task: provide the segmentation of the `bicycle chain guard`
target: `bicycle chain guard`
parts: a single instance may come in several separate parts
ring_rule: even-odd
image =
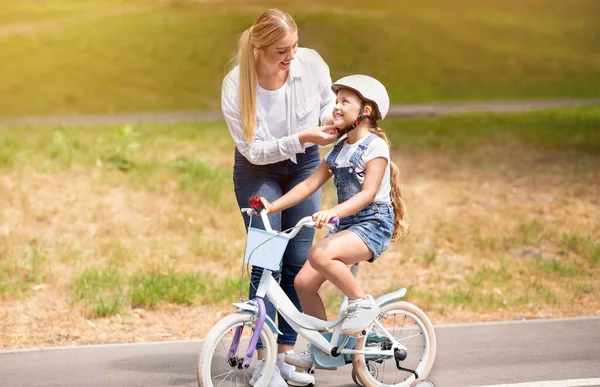
[[[334,357],[330,353],[326,353],[315,346],[311,344],[311,357],[314,363],[323,368],[327,369],[331,368],[335,368],[346,365],[351,362],[351,355],[345,355]],[[346,348],[352,348],[355,346],[357,339],[350,337],[345,347]],[[342,345],[347,336],[343,335],[340,335],[339,340],[338,338],[337,346]],[[322,335],[329,341],[331,340],[332,332],[323,332]]]

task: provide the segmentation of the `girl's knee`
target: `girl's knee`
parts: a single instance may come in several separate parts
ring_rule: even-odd
[[[303,271],[299,271],[301,272],[295,277],[294,282],[294,286],[298,294],[301,295],[316,293],[318,292],[320,285],[315,281],[316,279],[311,273]]]
[[[299,294],[307,292],[310,286],[310,279],[308,275],[301,271],[298,274],[294,279],[294,287]]]
[[[315,270],[320,271],[326,262],[327,258],[322,248],[319,248],[315,246],[312,246],[308,253],[308,260],[310,264]]]

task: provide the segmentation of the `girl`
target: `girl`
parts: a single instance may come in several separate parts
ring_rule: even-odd
[[[377,125],[377,120],[385,118],[389,108],[389,97],[384,86],[374,78],[363,75],[353,75],[341,79],[331,86],[336,95],[336,102],[333,112],[333,120],[340,136],[346,136],[325,156],[324,160],[311,176],[282,197],[271,203],[262,198],[269,213],[281,211],[303,200],[318,189],[333,175],[338,197],[338,205],[330,209],[317,211],[312,215],[318,229],[337,216],[341,221],[326,238],[312,246],[308,253],[308,260],[296,277],[295,284],[304,312],[323,320],[327,319],[324,305],[318,293],[319,288],[328,279],[349,298],[348,313],[341,326],[342,334],[355,335],[367,328],[380,311],[372,297],[364,292],[352,274],[348,266],[358,262],[376,260],[407,227],[403,220],[405,208],[400,195],[397,166],[390,162],[389,144],[384,132]]]

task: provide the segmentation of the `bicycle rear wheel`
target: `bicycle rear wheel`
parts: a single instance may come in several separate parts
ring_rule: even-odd
[[[378,356],[352,355],[352,361],[356,377],[364,387],[408,387],[418,377],[411,371],[415,371],[419,378],[425,378],[429,373],[433,365],[436,354],[436,338],[432,323],[423,311],[413,304],[403,301],[398,301],[382,307],[382,312],[386,313],[388,317],[379,321],[385,327],[387,331],[403,344],[407,349],[408,357],[399,364],[408,371],[398,369],[393,356]],[[391,341],[382,333],[380,328],[375,325],[368,331],[366,336],[360,338],[355,345],[355,349],[374,348],[391,349]]]
[[[211,330],[202,344],[198,357],[197,372],[198,387],[235,387],[249,384],[256,364],[256,353],[249,369],[240,369],[237,365],[243,360],[248,348],[250,338],[256,327],[257,316],[249,313],[237,313],[227,316],[218,322]],[[276,362],[277,345],[273,334],[265,323],[260,333],[264,348],[264,357],[263,376],[256,381],[253,387],[266,387],[270,381]],[[237,349],[233,356],[236,362],[228,363],[226,359],[237,328],[244,326],[244,332]]]

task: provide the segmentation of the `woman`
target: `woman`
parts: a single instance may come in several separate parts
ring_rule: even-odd
[[[331,116],[335,102],[328,66],[315,50],[298,47],[298,30],[293,18],[285,12],[277,9],[269,9],[258,16],[254,24],[241,35],[236,65],[224,78],[222,88],[222,110],[228,127],[236,145],[233,180],[239,207],[246,207],[248,197],[257,194],[271,201],[278,198],[311,175],[320,163],[319,145],[327,145],[336,141],[337,136]],[[294,278],[305,262],[314,237],[314,229],[304,228],[289,244],[284,255],[281,272],[274,274],[283,289],[298,309],[302,309],[294,285]],[[269,387],[286,386],[285,381],[294,386],[314,385],[314,378],[309,374],[296,372],[294,367],[284,363],[285,353],[292,350],[298,335],[281,316],[277,321],[282,334],[278,336],[277,366]],[[269,219],[275,229],[285,230],[293,226],[303,217],[318,212],[320,197],[319,190],[302,202],[280,213],[270,214]],[[262,272],[261,268],[252,268],[250,298],[254,297]],[[263,361],[259,361],[249,384],[253,385],[260,375]],[[274,320],[275,308],[267,301],[267,312]],[[258,218],[253,221],[253,227],[264,227]],[[249,221],[245,218],[246,228]],[[326,126],[317,126],[320,122]]]

